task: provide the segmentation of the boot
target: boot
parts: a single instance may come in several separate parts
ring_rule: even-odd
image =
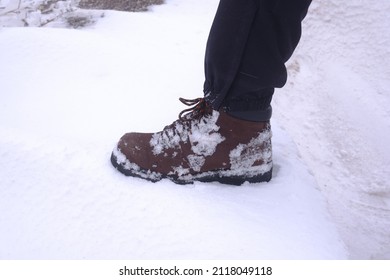
[[[159,132],[153,133],[127,133],[120,139],[111,156],[111,162],[117,170],[126,175],[145,179],[154,182],[167,178],[178,184],[187,184],[195,181],[208,182],[216,181],[224,184],[239,185],[245,182],[255,183],[272,180],[272,159],[270,120],[262,122],[245,121],[228,115],[223,109],[216,111],[202,98],[192,100],[182,99],[179,100],[192,108],[182,111],[176,121]]]

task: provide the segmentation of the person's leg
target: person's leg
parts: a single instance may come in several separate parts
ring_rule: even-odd
[[[281,87],[285,84],[287,77],[285,63],[292,54],[297,45],[301,35],[301,22],[308,10],[311,0],[221,0],[210,33],[206,49],[205,60],[205,78],[204,91],[206,98],[212,105],[214,109],[219,110],[221,106],[230,114],[239,118],[257,121],[270,119],[270,104],[275,87]]]
[[[177,183],[184,184],[199,181],[205,182],[216,181],[227,184],[239,185],[247,181],[254,183],[272,180],[272,156],[270,118],[270,103],[274,87],[283,86],[287,77],[284,63],[291,54],[299,40],[301,20],[306,12],[309,0],[221,0],[216,17],[211,30],[206,53],[206,70],[205,97],[194,100],[180,99],[185,104],[193,107],[180,113],[178,120],[157,133],[127,133],[120,139],[111,156],[111,162],[122,174],[138,177],[155,182],[167,177]]]

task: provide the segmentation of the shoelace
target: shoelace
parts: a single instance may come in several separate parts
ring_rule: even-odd
[[[179,120],[184,127],[187,127],[190,123],[191,120],[196,119],[200,120],[209,110],[212,110],[204,98],[188,99],[182,98],[178,98],[182,103],[188,106],[193,106],[180,112],[179,116]],[[183,131],[183,127],[178,130],[177,121],[176,121],[171,124],[165,127],[162,132],[169,140],[173,135],[181,135],[182,131]]]
[[[183,121],[185,120],[185,117],[189,115],[194,118],[201,118],[206,112],[208,108],[208,104],[204,98],[188,99],[183,98],[179,98],[180,101],[184,104],[188,106],[194,106],[192,107],[184,110],[180,112],[179,117],[180,120]]]

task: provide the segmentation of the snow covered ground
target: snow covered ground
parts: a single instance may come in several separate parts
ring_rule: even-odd
[[[390,9],[390,2],[385,0],[371,2],[354,0],[343,2],[333,0],[329,1],[313,1],[310,12],[304,23],[304,35],[296,53],[289,63],[290,77],[288,85],[279,92],[274,101],[275,118],[294,140],[302,158],[315,178],[320,189],[327,199],[330,211],[337,224],[342,237],[348,246],[352,258],[390,259],[390,79],[390,35],[388,31],[390,24],[388,13]]]
[[[67,24],[59,17],[45,25],[52,28],[19,27],[20,15],[10,14],[0,16],[0,38],[0,259],[343,259],[347,258],[376,259],[390,259],[390,149],[387,145],[390,141],[389,53],[390,39],[388,32],[390,3],[386,0],[368,4],[355,0],[343,3],[333,0],[314,2],[304,23],[304,34],[299,47],[288,65],[290,77],[286,87],[278,91],[273,102],[275,114],[273,120],[274,178],[270,183],[250,184],[239,187],[200,183],[189,186],[179,186],[165,180],[155,184],[124,176],[112,168],[109,159],[112,148],[123,133],[130,131],[156,131],[175,120],[182,107],[177,97],[198,97],[202,94],[204,48],[218,0],[167,0],[165,5],[157,6],[145,13],[129,13],[109,11],[75,11],[88,15],[96,23],[81,29],[64,28]],[[40,24],[45,14],[24,14],[31,26]]]

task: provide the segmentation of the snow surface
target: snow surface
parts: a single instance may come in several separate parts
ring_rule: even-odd
[[[390,5],[389,1],[383,0],[368,4],[358,0],[341,2],[333,0],[315,0],[304,23],[304,34],[299,47],[288,65],[290,76],[287,86],[277,91],[274,101],[273,136],[274,178],[270,183],[250,184],[238,187],[201,183],[183,187],[166,180],[155,184],[138,179],[125,177],[114,169],[109,162],[110,153],[121,135],[126,131],[156,132],[174,120],[182,109],[179,97],[193,98],[201,96],[203,81],[203,55],[208,32],[217,6],[218,0],[168,0],[166,5],[158,6],[145,13],[130,13],[106,11],[96,24],[83,29],[3,27],[0,33],[0,259],[303,259],[390,258],[390,196],[389,183],[390,137],[389,56],[390,36],[387,31],[390,25],[387,15]]]

